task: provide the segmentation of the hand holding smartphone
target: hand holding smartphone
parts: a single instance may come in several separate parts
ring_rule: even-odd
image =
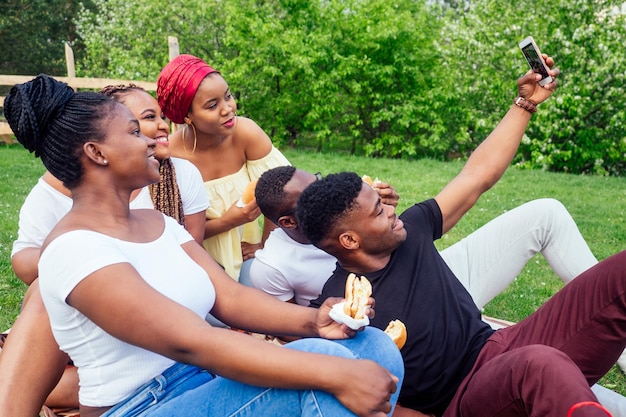
[[[528,36],[523,41],[519,42],[519,46],[525,58],[533,71],[542,75],[542,79],[538,82],[541,87],[553,81],[553,77],[549,76],[549,69],[542,57],[542,55],[532,36]]]

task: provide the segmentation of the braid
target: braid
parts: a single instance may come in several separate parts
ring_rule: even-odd
[[[149,186],[151,197],[155,208],[165,214],[177,220],[180,224],[184,226],[185,222],[183,206],[179,188],[176,179],[175,170],[171,158],[161,161],[160,169],[160,181]]]
[[[99,93],[103,94],[119,102],[123,102],[122,97],[135,91],[139,91],[146,92],[143,88],[132,83],[128,84],[110,85],[106,86],[99,91]]]
[[[68,188],[71,189],[80,183],[83,172],[81,163],[82,145],[89,141],[98,142],[104,140],[106,132],[104,127],[117,104],[103,95],[91,92],[75,92],[65,83],[60,82],[42,73],[31,81],[14,86],[5,100],[4,109],[5,116],[18,141],[28,150],[41,158],[46,168]]]

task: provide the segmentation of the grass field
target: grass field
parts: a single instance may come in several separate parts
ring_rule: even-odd
[[[626,248],[626,178],[581,176],[522,170],[511,167],[497,185],[482,196],[478,202],[453,229],[437,242],[439,249],[448,246],[500,214],[530,200],[543,197],[552,197],[560,200],[568,208],[597,258],[602,259]],[[392,184],[401,196],[398,212],[402,211],[413,203],[434,196],[462,168],[462,162],[442,162],[430,160],[410,161],[368,158],[345,155],[286,150],[285,154],[295,166],[313,172],[319,171],[325,174],[347,170],[379,178]],[[17,224],[19,209],[29,191],[43,172],[42,163],[18,145],[0,145],[0,274],[0,329],[9,328],[18,313],[25,286],[13,274],[10,264],[11,245],[17,234]],[[520,320],[533,311],[562,286],[543,258],[539,256],[532,259],[513,284],[503,293],[486,306],[485,314],[514,321]],[[604,385],[624,394],[626,390],[626,377],[615,368],[602,381]]]

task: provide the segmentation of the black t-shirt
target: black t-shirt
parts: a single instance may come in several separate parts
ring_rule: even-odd
[[[370,324],[383,330],[391,320],[400,319],[407,326],[407,342],[401,351],[405,365],[405,376],[399,400],[402,405],[427,413],[441,415],[451,400],[462,379],[470,370],[480,350],[494,331],[481,320],[481,314],[469,294],[442,259],[433,242],[442,236],[442,214],[435,200],[431,199],[409,208],[400,216],[407,231],[407,239],[393,253],[386,267],[373,273],[365,274],[372,283],[376,314]],[[343,297],[345,293],[345,282],[349,272],[338,266],[325,285],[319,298],[310,302],[311,306],[319,307],[327,297]]]

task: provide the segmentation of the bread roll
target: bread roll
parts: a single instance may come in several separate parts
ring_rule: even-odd
[[[255,190],[257,182],[257,180],[254,180],[247,184],[247,185],[243,192],[241,199],[241,201],[245,204],[247,204],[251,202],[255,197]]]
[[[379,182],[380,184],[380,181],[378,177],[376,177],[373,181],[370,176],[366,175],[362,175],[361,179],[368,184],[373,187],[376,187]]]
[[[394,342],[399,350],[403,347],[406,342],[407,336],[407,332],[405,324],[398,319],[390,321],[388,325],[384,331]]]

